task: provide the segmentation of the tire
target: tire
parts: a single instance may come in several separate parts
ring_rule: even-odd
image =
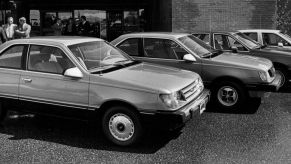
[[[0,103],[0,123],[4,120],[7,114],[7,111],[4,107],[3,103],[1,101]]]
[[[230,81],[221,81],[215,85],[213,90],[214,90],[212,95],[211,93],[212,99],[214,102],[214,107],[218,107],[218,110],[224,112],[228,112],[235,113],[240,112],[246,101],[247,101],[248,95],[247,93],[242,86],[237,83]]]
[[[281,83],[280,88],[286,88],[288,85],[288,81],[289,79],[287,71],[285,69],[278,67],[280,68],[276,68],[276,73],[280,74],[282,78],[281,79],[282,82]]]
[[[121,106],[113,106],[115,107],[110,107],[104,114],[102,120],[102,127],[104,134],[108,140],[119,146],[129,146],[135,144],[139,142],[142,135],[143,130],[142,128],[140,119],[138,114],[134,111],[127,107]]]

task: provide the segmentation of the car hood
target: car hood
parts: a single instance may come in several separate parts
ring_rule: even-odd
[[[226,52],[213,58],[212,59],[220,63],[222,63],[226,65],[240,66],[240,67],[256,69],[260,69],[267,70],[272,66],[272,62],[268,59],[246,55],[241,54],[233,53]]]
[[[253,49],[252,52],[253,52],[257,53],[255,52],[262,53],[273,54],[284,55],[291,56],[291,49],[278,47],[265,47],[267,48],[259,49]]]
[[[112,85],[120,87],[124,87],[132,89],[141,89],[149,91],[159,92],[164,93],[168,93],[177,91],[185,87],[190,84],[195,80],[200,77],[197,73],[192,72],[175,68],[163,66],[147,63],[142,63],[132,66],[128,67],[111,72],[104,74],[103,77],[110,81]]]

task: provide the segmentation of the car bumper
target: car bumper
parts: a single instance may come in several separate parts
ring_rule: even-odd
[[[250,91],[258,91],[271,92],[275,92],[279,90],[282,78],[281,75],[277,74],[276,75],[276,76],[274,80],[269,84],[257,84],[247,85],[247,89]]]
[[[154,113],[141,112],[141,116],[143,121],[145,124],[143,125],[153,126],[157,128],[168,129],[176,129],[181,127],[185,125],[185,123],[191,119],[194,119],[199,117],[206,109],[206,104],[209,102],[210,98],[210,91],[205,89],[199,96],[186,105],[182,107],[178,110],[173,112],[170,112],[158,111]]]

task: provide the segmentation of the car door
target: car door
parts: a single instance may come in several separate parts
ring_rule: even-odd
[[[61,48],[54,46],[34,45],[30,45],[26,65],[26,69],[21,75],[20,82],[19,95],[21,102],[35,112],[48,113],[54,112],[58,112],[58,115],[64,112],[59,109],[60,106],[78,109],[88,109],[88,98],[89,78],[85,73],[83,78],[75,78],[64,76],[63,74],[65,70],[76,66],[73,63],[67,56]],[[71,113],[71,110],[67,113],[63,113],[66,114]]]
[[[14,101],[14,103],[9,103],[12,105],[18,105],[19,87],[19,82],[20,76],[23,71],[21,65],[23,57],[27,49],[27,45],[21,44],[19,45],[13,45],[1,52],[0,57],[0,97],[3,98]]]
[[[184,48],[174,41],[169,39],[151,38],[143,38],[143,40],[138,41],[140,45],[139,47],[138,56],[134,55],[128,51],[124,50],[123,46],[128,43],[128,40],[126,40],[117,45],[118,48],[120,48],[127,53],[133,57],[137,60],[153,63],[158,64],[184,69],[188,70],[193,71],[199,74],[201,73],[201,60],[196,58],[196,62],[188,62],[183,60],[183,56],[186,54],[190,54],[189,52],[184,49]]]

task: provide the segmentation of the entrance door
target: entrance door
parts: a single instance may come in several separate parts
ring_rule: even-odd
[[[108,41],[110,41],[114,39],[123,34],[123,11],[108,11],[107,14],[107,36]]]

